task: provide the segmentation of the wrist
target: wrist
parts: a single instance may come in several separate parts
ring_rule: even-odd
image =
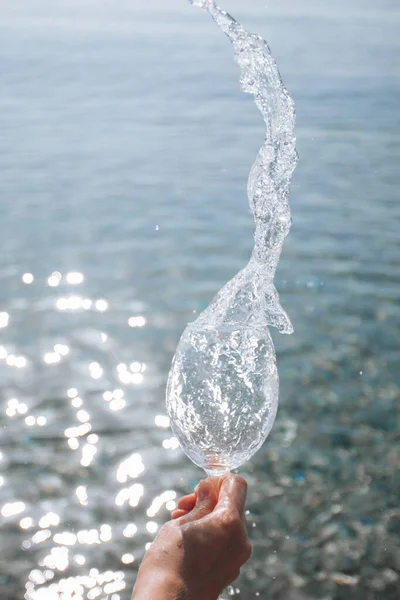
[[[193,600],[189,594],[185,584],[180,576],[170,571],[155,568],[148,572],[147,568],[144,572],[139,571],[135,587],[133,593],[132,600],[165,600]]]

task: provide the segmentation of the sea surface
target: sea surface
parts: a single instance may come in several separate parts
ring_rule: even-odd
[[[264,136],[264,124],[250,97],[241,93],[231,46],[205,13],[194,9],[186,0],[0,0],[0,597],[5,600],[128,600],[141,558],[179,496],[190,491],[204,474],[185,457],[168,427],[164,401],[167,374],[179,336],[225,282],[247,263],[252,248],[253,224],[246,197],[247,175]],[[239,471],[249,480],[248,522],[255,553],[238,580],[223,596],[249,600],[396,600],[400,594],[400,416],[400,168],[400,6],[395,0],[278,0],[226,0],[225,6],[246,26],[268,39],[297,108],[299,164],[292,185],[293,224],[275,281],[296,329],[290,338],[274,333],[281,379],[281,401],[276,426],[261,451]]]

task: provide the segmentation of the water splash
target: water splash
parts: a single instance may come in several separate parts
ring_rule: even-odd
[[[285,87],[267,42],[258,35],[248,32],[232,17],[211,0],[188,0],[195,6],[206,9],[233,44],[236,61],[240,68],[241,89],[246,93],[252,94],[266,124],[265,139],[250,173],[248,184],[249,203],[255,220],[255,243],[250,261],[216,296],[209,306],[194,323],[189,324],[182,337],[173,362],[167,389],[167,404],[174,432],[186,453],[210,474],[219,474],[242,464],[262,445],[273,425],[278,405],[279,383],[274,346],[267,326],[276,326],[281,333],[290,334],[293,330],[290,318],[281,306],[273,281],[285,239],[291,228],[291,215],[289,199],[291,177],[298,161],[296,149],[294,104]]]

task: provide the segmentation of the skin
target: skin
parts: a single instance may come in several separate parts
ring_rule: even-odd
[[[140,567],[132,600],[217,600],[222,591],[239,576],[241,567],[251,557],[251,544],[248,537],[244,514],[247,490],[247,482],[237,475],[227,475],[220,478],[213,478],[200,482],[194,493],[180,499],[176,509],[172,514],[172,520],[165,525],[148,551]]]

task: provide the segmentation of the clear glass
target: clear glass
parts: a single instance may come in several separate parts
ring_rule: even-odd
[[[245,463],[263,444],[273,425],[278,408],[279,382],[274,347],[268,329],[258,331],[247,325],[230,323],[217,329],[203,327],[195,323],[189,325],[181,338],[173,363],[168,383],[167,406],[173,430],[186,454],[211,476],[218,476]]]

